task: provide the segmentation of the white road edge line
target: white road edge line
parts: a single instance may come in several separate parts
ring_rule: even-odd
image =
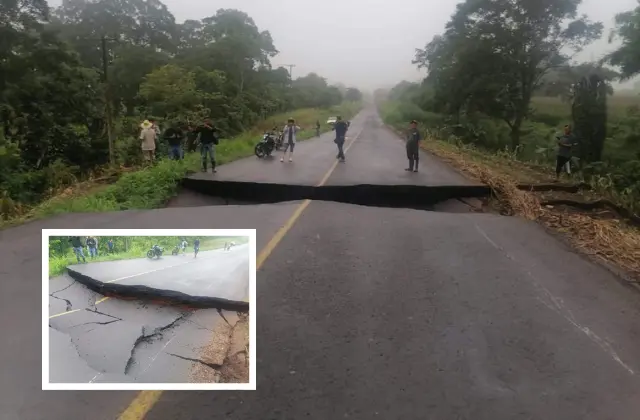
[[[549,304],[545,303],[543,299],[537,298],[541,301],[550,309],[563,317],[567,321],[577,329],[586,335],[589,339],[595,343],[611,357],[616,362],[631,374],[635,375],[634,370],[624,363],[610,344],[605,340],[600,337],[587,327],[580,324],[576,321],[572,313],[568,308],[564,307],[562,298],[556,297],[536,279],[531,272],[526,271],[527,275],[531,279],[534,286],[540,292],[548,299]],[[499,246],[476,224],[474,224],[478,232],[495,248],[503,253],[506,257],[512,261],[517,262],[509,253]]]

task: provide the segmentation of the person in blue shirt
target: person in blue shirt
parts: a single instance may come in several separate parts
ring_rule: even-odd
[[[342,162],[345,162],[344,146],[346,133],[347,133],[349,125],[344,121],[343,121],[341,116],[336,116],[336,122],[334,126],[335,131],[336,135],[336,139],[334,141],[338,148],[338,155],[335,157]]]
[[[418,172],[419,154],[419,146],[421,139],[420,133],[417,127],[417,120],[412,120],[410,124],[410,128],[407,136],[406,145],[407,157],[409,161],[409,167],[404,170],[411,172]]]
[[[197,255],[199,251],[200,241],[199,239],[195,239],[194,242],[194,258],[198,256]]]

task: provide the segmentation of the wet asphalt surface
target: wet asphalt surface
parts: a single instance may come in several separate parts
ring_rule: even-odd
[[[576,254],[533,222],[498,215],[373,208],[326,202],[312,202],[258,272],[257,292],[257,391],[231,392],[164,392],[147,416],[149,420],[210,419],[384,418],[392,419],[635,419],[640,408],[638,370],[640,325],[639,296],[603,268]],[[108,228],[199,228],[206,219],[208,228],[256,228],[260,250],[293,213],[299,202],[270,205],[196,207],[83,215],[66,215],[0,232],[3,282],[1,329],[9,339],[0,349],[3,363],[0,409],[5,419],[115,419],[138,393],[130,392],[40,392],[40,310],[40,231],[43,227]],[[406,179],[403,145],[382,127],[373,112],[365,110],[353,120],[350,135],[361,134],[347,153],[347,162],[338,166],[326,184],[369,183],[373,180]],[[317,184],[334,162],[336,151],[328,135],[298,145],[294,163],[266,162],[252,158],[220,168],[217,178]],[[455,171],[424,155],[416,182],[446,185],[464,182]],[[375,145],[377,152],[370,161],[358,156],[360,149]],[[159,325],[177,314],[165,313],[153,322]],[[198,204],[206,204],[206,198],[197,195]],[[178,199],[188,204],[189,193]]]
[[[231,313],[224,311],[220,314],[214,309],[194,311],[147,303],[107,299],[91,291],[67,275],[50,279],[49,316],[49,344],[50,382],[55,383],[97,383],[101,382],[122,383],[189,383],[193,360],[200,360],[201,349],[211,340],[211,332],[216,323],[225,321],[220,316],[233,317]],[[203,251],[195,259],[192,254],[173,256],[169,255],[157,260],[139,259],[73,265],[72,268],[101,282],[136,286],[140,285],[181,292],[195,296],[210,296],[242,301],[248,297],[249,265],[248,245],[240,245],[228,251],[219,250]]]

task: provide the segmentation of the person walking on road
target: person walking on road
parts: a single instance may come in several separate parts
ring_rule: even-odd
[[[82,262],[86,263],[86,259],[83,252],[83,245],[81,240],[79,236],[72,236],[74,237],[70,237],[69,241],[71,244],[74,252],[77,258],[77,262],[80,263],[82,257]]]
[[[346,137],[346,134],[348,130],[348,124],[343,120],[341,116],[337,116],[336,121],[334,126],[336,137],[334,141],[338,148],[338,154],[336,158],[345,163],[344,145]]]
[[[216,173],[215,146],[219,144],[219,139],[216,130],[211,121],[208,119],[204,121],[203,125],[199,126],[195,131],[200,137],[200,142],[202,162],[202,168],[203,172],[207,172],[207,156],[209,157],[212,169],[212,173]]]
[[[149,120],[145,120],[141,125],[141,130],[139,138],[141,141],[141,147],[143,155],[144,160],[149,163],[153,163],[155,153],[157,136],[157,132],[153,125]]]
[[[578,144],[574,135],[573,134],[570,126],[566,124],[563,135],[556,137],[558,146],[556,161],[556,175],[555,182],[558,182],[562,171],[571,160],[573,147]],[[570,169],[568,172],[570,173]]]
[[[299,126],[295,125],[295,121],[293,118],[289,118],[287,124],[284,128],[283,132],[285,149],[282,156],[280,161],[284,162],[288,149],[289,151],[289,162],[293,162],[293,154],[296,141],[296,133],[302,129]]]
[[[186,255],[186,248],[188,245],[187,240],[183,238],[182,242],[181,243],[181,248],[183,255]]]
[[[419,156],[419,146],[421,139],[420,133],[417,127],[417,120],[412,120],[410,124],[410,128],[407,137],[406,143],[406,147],[407,157],[409,161],[409,167],[404,170],[411,172],[418,172]]]
[[[194,241],[194,258],[196,258],[199,251],[200,241],[200,240],[196,238]]]
[[[95,237],[89,236],[86,241],[90,257],[93,258],[97,257],[98,254],[97,249],[97,241]]]
[[[319,120],[317,120],[316,125],[316,137],[319,137],[320,135],[320,133],[321,125]]]
[[[170,126],[164,133],[163,138],[168,142],[169,146],[169,155],[170,159],[177,160],[181,160],[184,156],[182,146],[184,138],[184,134],[182,130],[177,122],[173,122]]]

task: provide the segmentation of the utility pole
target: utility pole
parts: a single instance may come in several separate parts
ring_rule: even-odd
[[[293,64],[284,64],[281,66],[285,67],[289,67],[289,73],[290,83],[292,83],[292,69],[297,65]]]
[[[111,107],[112,106],[108,76],[108,56],[107,41],[113,41],[116,39],[107,38],[104,34],[101,38],[102,61],[105,102],[105,118],[107,127],[107,131],[109,152],[109,161],[111,166],[115,166],[115,153],[113,125],[113,115]]]

